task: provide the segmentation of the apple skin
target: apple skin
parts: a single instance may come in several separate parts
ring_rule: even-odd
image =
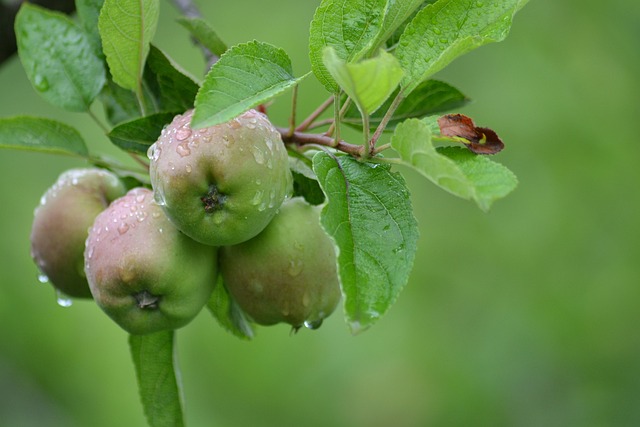
[[[108,207],[110,202],[126,193],[125,188],[117,176],[106,170],[95,168],[85,169],[72,169],[62,173],[55,183],[42,197],[39,205],[35,210],[30,238],[31,246],[31,255],[40,271],[54,287],[67,296],[77,298],[92,298],[84,270],[84,249],[88,231],[98,214]]]
[[[152,191],[145,188],[134,188],[124,196],[116,200],[97,217],[87,239],[84,256],[86,275],[95,301],[114,321],[130,334],[146,334],[159,331],[177,329],[187,324],[199,313],[210,297],[217,277],[216,248],[201,244],[187,237],[172,225],[160,207],[155,203]]]
[[[262,231],[271,220],[282,203],[292,191],[292,181],[287,152],[279,133],[262,113],[250,110],[228,122],[194,131],[190,126],[193,110],[189,110],[185,114],[176,116],[170,125],[165,128],[159,138],[147,151],[150,162],[150,176],[156,199],[175,226],[194,240],[214,246],[232,245],[248,240]]]
[[[282,322],[290,324],[296,329],[304,325],[313,329],[320,326],[323,320],[333,312],[341,297],[334,245],[319,223],[320,206],[311,206],[299,197],[285,201],[271,223],[255,238],[237,245],[220,248],[219,263],[225,286],[241,308],[258,324],[271,325]]]

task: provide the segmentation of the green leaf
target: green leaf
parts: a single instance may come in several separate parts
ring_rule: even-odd
[[[183,112],[192,108],[199,86],[169,58],[159,49],[151,45],[142,81],[143,99],[146,115],[163,112]],[[141,116],[137,97],[132,91],[122,88],[109,79],[102,92],[100,98],[104,105],[108,120],[113,124],[117,124],[137,118]]]
[[[195,106],[195,111],[192,121],[192,127],[196,129],[211,126],[228,121],[242,113],[270,99],[298,83],[299,79],[294,78],[291,61],[285,51],[267,43],[253,41],[248,43],[240,44],[232,47],[213,65],[196,97]]]
[[[96,55],[99,57],[103,57],[100,35],[98,29],[98,20],[100,12],[104,2],[104,0],[75,0],[76,10],[81,26],[87,35],[91,43],[94,47]]]
[[[50,103],[70,111],[82,112],[87,111],[105,83],[105,70],[102,61],[96,54],[88,36],[71,20],[63,14],[47,10],[24,2],[16,17],[15,26],[19,56],[28,77],[36,91]]]
[[[223,55],[227,49],[227,46],[208,23],[204,19],[197,17],[179,17],[176,21],[189,31],[192,36],[212,53],[218,56]]]
[[[309,52],[312,71],[329,92],[338,93],[339,87],[326,68],[323,61],[325,47],[329,46],[334,48],[338,58],[346,62],[354,62],[368,54],[373,47],[373,43],[383,23],[387,0],[323,0],[316,10],[310,26]]]
[[[249,340],[255,336],[255,332],[254,327],[242,310],[231,296],[224,285],[222,275],[218,275],[218,280],[207,306],[210,312],[222,327],[229,332],[239,338]]]
[[[391,119],[387,125],[386,130],[391,130],[395,128],[397,124],[409,118],[420,118],[435,114],[444,112],[459,108],[467,104],[469,100],[466,96],[457,89],[444,82],[436,80],[427,80],[422,83],[407,97],[403,99],[395,111]],[[387,100],[369,119],[371,128],[375,129],[381,121],[399,91],[399,88]],[[351,106],[346,112],[343,118],[345,124],[351,125],[362,128],[362,119],[357,107]]]
[[[176,375],[174,337],[174,331],[163,331],[145,335],[129,335],[130,350],[136,374],[141,401],[150,427],[184,427],[182,403],[182,398],[179,381],[179,375]]]
[[[146,155],[148,149],[159,137],[163,129],[179,112],[173,113],[158,113],[126,122],[120,124],[112,129],[107,135],[113,144],[124,150],[132,153]]]
[[[329,46],[325,50],[323,59],[325,66],[335,80],[344,91],[356,104],[363,115],[369,115],[378,109],[389,97],[402,79],[403,71],[395,57],[381,49],[378,56],[355,63],[346,63],[337,56],[335,49]]]
[[[424,0],[389,0],[383,23],[379,32],[373,44],[376,47],[381,46],[385,41],[391,37],[394,33],[424,2]]]
[[[387,311],[407,282],[412,268],[417,246],[418,232],[417,223],[413,215],[409,192],[401,175],[390,171],[388,165],[359,162],[351,156],[334,156],[321,151],[314,156],[314,168],[322,188],[329,200],[321,215],[321,223],[329,235],[333,238],[339,249],[338,264],[344,301],[345,313],[352,332],[356,333],[369,327]]]
[[[0,148],[6,148],[26,150],[88,157],[88,151],[83,139],[77,130],[65,124],[52,120],[43,118],[22,116],[7,118],[0,118]]]
[[[483,155],[477,155],[465,148],[461,147],[438,147],[437,152],[454,161],[470,182],[472,182],[474,187],[474,199],[480,208],[484,211],[488,211],[494,201],[504,197],[510,193],[517,187],[518,181],[515,175],[507,168]]]
[[[293,197],[297,196],[302,197],[309,203],[313,205],[319,205],[325,202],[325,195],[320,187],[313,169],[312,160],[303,154],[293,151],[289,152],[289,165],[293,179]]]
[[[420,83],[447,65],[456,58],[482,45],[503,40],[508,34],[514,14],[529,0],[440,0],[421,10],[406,28],[400,39],[396,54],[406,74],[401,84],[405,96],[415,89]]]
[[[414,169],[438,186],[455,195],[467,199],[473,198],[474,190],[472,185],[453,160],[439,154],[432,143],[430,130],[426,123],[417,119],[408,119],[397,126],[391,140],[392,147],[399,155],[404,164]]]
[[[157,90],[154,95],[159,106],[159,111],[179,111],[183,112],[193,107],[196,95],[199,89],[198,84],[183,70],[163,52],[152,44],[147,61],[147,65],[148,69],[145,73],[145,80],[155,79],[157,83]]]
[[[159,15],[159,0],[105,0],[98,22],[104,52],[113,80],[119,85],[140,94],[142,93],[142,77],[146,58],[148,54],[150,43],[155,33]]]
[[[517,183],[514,175],[503,166],[490,160],[485,156],[479,156],[469,152],[466,148],[454,147],[435,149],[432,143],[432,134],[428,124],[418,119],[408,119],[397,126],[391,141],[392,148],[399,154],[401,163],[412,168],[438,186],[455,195],[465,199],[474,200],[482,210],[487,211],[493,201],[504,196],[514,189]],[[467,150],[468,154],[462,152]]]

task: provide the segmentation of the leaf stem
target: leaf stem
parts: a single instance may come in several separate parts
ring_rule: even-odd
[[[292,94],[292,98],[291,113],[289,121],[289,134],[291,135],[295,132],[296,122],[297,105],[298,91],[298,85],[296,84],[293,88]]]
[[[332,96],[325,101],[304,120],[295,130],[301,132],[307,130],[315,121],[318,117],[322,114],[332,105],[334,101]]]
[[[396,110],[404,98],[403,92],[401,90],[396,96],[375,131],[369,143],[369,150],[370,154],[373,154],[375,150],[375,144],[382,134],[382,133],[393,116]]]

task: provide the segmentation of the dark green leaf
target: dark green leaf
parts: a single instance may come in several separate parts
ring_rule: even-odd
[[[179,375],[176,375],[177,366],[174,366],[175,354],[174,331],[163,331],[145,335],[129,335],[130,350],[137,378],[141,401],[150,427],[184,427],[181,390],[180,391]]]
[[[78,155],[84,157],[88,156],[88,150],[82,137],[75,129],[65,124],[50,119],[22,116],[7,118],[0,118],[0,148],[9,148],[63,154]]]
[[[440,0],[421,10],[407,26],[400,39],[396,54],[406,74],[401,84],[405,96],[412,91],[423,81],[447,65],[456,58],[482,45],[503,40],[508,34],[514,14],[529,0]]]
[[[397,124],[409,118],[421,118],[430,115],[441,113],[462,107],[468,103],[469,99],[457,89],[443,82],[436,80],[427,80],[418,86],[408,97],[403,99],[393,115],[385,130],[391,130],[395,128]],[[373,130],[380,122],[399,91],[399,88],[389,98],[376,112],[370,116],[370,125]],[[351,106],[344,115],[343,122],[346,124],[362,128],[361,116],[356,106]]]
[[[80,24],[89,38],[90,42],[94,47],[95,52],[98,57],[103,57],[100,35],[98,29],[98,19],[104,0],[75,0],[76,9]]]
[[[17,16],[15,24],[19,56],[28,77],[36,91],[49,102],[66,110],[80,112],[87,111],[105,83],[105,70],[102,60],[95,54],[95,49],[86,33],[64,14],[50,11],[24,2]]]
[[[309,52],[312,71],[329,92],[337,93],[340,88],[326,68],[323,61],[324,49],[329,46],[335,49],[337,57],[347,63],[356,61],[369,53],[373,47],[374,40],[379,32],[383,22],[386,5],[386,0],[323,0],[315,12],[313,19],[310,26]]]
[[[163,128],[180,112],[174,113],[156,113],[152,115],[122,123],[112,129],[107,136],[109,137],[113,144],[126,151],[138,154],[146,155],[149,146],[155,142],[160,135]]]
[[[218,56],[224,54],[227,49],[227,45],[224,43],[213,29],[204,19],[196,17],[181,17],[176,20],[190,32],[192,36],[212,53]]]
[[[207,306],[209,310],[214,317],[223,328],[237,337],[243,339],[251,340],[255,334],[254,327],[242,310],[231,296],[224,285],[222,275],[218,275],[218,280]]]
[[[339,249],[338,262],[346,316],[352,332],[356,333],[369,327],[388,310],[406,283],[412,268],[417,246],[418,232],[417,223],[413,215],[409,192],[401,175],[390,171],[388,165],[364,163],[349,156],[334,156],[321,151],[314,156],[314,168],[320,184],[328,199],[328,203],[321,213],[321,222],[325,230],[333,238]]]
[[[232,47],[213,65],[196,97],[192,127],[197,129],[211,126],[228,121],[247,110],[256,106],[270,99],[296,84],[301,80],[294,77],[290,59],[284,50],[263,42],[253,41]]]
[[[151,74],[147,76],[145,71],[145,80],[149,80],[153,78],[157,81],[157,90],[155,95],[160,111],[179,111],[183,112],[193,107],[196,95],[199,89],[198,84],[174,63],[164,52],[152,45],[149,54],[147,61],[147,66]]]
[[[123,87],[142,95],[142,79],[146,57],[148,55],[150,43],[155,33],[159,15],[159,0],[105,0],[98,22],[104,52],[114,82]]]
[[[424,0],[389,0],[387,3],[387,8],[381,28],[373,44],[376,47],[382,46],[382,44],[390,38],[407,20],[424,2]]]

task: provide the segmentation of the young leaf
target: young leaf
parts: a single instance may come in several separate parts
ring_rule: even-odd
[[[355,63],[346,63],[338,57],[335,49],[329,46],[325,50],[323,58],[325,66],[334,79],[349,97],[353,99],[358,108],[363,115],[368,115],[376,111],[395,89],[403,76],[403,72],[396,58],[383,50],[380,50],[378,56]]]
[[[148,54],[150,43],[155,33],[159,15],[159,0],[105,0],[98,22],[104,52],[114,82],[126,89],[142,94],[142,77],[146,58]]]
[[[477,155],[466,149],[461,147],[441,147],[436,150],[443,155],[454,161],[459,168],[473,185],[474,189],[474,199],[480,208],[484,211],[488,211],[494,201],[506,196],[516,188],[518,183],[516,176],[506,167],[489,159],[487,156]]]
[[[387,311],[407,282],[413,263],[417,246],[418,232],[417,223],[413,215],[409,194],[401,174],[391,172],[388,165],[359,162],[351,156],[334,156],[321,151],[314,156],[314,168],[320,184],[328,199],[328,205],[322,210],[321,221],[324,228],[334,240],[339,249],[338,262],[346,316],[352,332],[356,333],[369,327]]]
[[[463,148],[455,147],[436,150],[432,143],[432,135],[429,126],[423,121],[416,119],[408,119],[397,126],[391,141],[392,148],[399,154],[401,163],[409,166],[441,188],[461,198],[474,200],[482,210],[487,211],[490,207],[491,203],[514,189],[517,182],[514,175],[503,166],[490,160],[484,156],[478,156],[470,152],[468,156],[459,153],[457,149],[469,151]]]
[[[141,402],[150,427],[184,427],[182,398],[179,380],[179,375],[176,374],[175,357],[174,331],[164,331],[143,335],[129,335],[130,351],[136,373]]]
[[[112,129],[107,135],[113,144],[126,151],[137,154],[146,155],[148,148],[157,140],[163,129],[179,112],[174,113],[157,113],[141,118],[122,123]]]
[[[50,103],[70,111],[81,112],[87,111],[105,83],[105,70],[102,61],[96,54],[94,48],[85,32],[66,16],[60,13],[50,11],[24,2],[17,15],[15,25],[19,56],[28,77],[36,91]]]
[[[218,280],[211,297],[207,304],[207,308],[222,327],[237,337],[243,339],[251,340],[255,335],[254,327],[242,310],[231,296],[224,285],[222,275],[218,275]]]
[[[22,116],[7,118],[0,118],[0,148],[8,148],[88,157],[88,151],[83,139],[77,130],[65,124],[52,120],[43,118]]]
[[[190,32],[192,36],[212,53],[220,57],[227,50],[227,46],[208,23],[204,19],[197,17],[180,17],[176,20],[179,23]]]
[[[395,111],[391,119],[387,125],[386,130],[393,130],[399,122],[403,121],[409,118],[420,118],[462,107],[468,103],[469,99],[457,89],[444,82],[436,80],[427,80],[422,83],[407,97],[403,99]],[[369,119],[371,128],[375,129],[381,121],[384,115],[390,106],[393,100],[399,91],[398,88],[376,112],[371,115]],[[346,112],[343,118],[345,124],[362,128],[362,123],[361,115],[356,107],[352,106]]]
[[[333,47],[338,58],[345,62],[354,62],[366,55],[373,46],[373,41],[379,32],[382,25],[386,8],[386,0],[323,0],[315,13],[310,26],[309,52],[312,71],[329,92],[338,93],[339,87],[326,68],[323,61],[324,49],[328,46]]]
[[[400,39],[396,54],[406,74],[401,84],[402,89],[405,96],[415,89],[420,83],[447,65],[456,58],[476,48],[488,43],[501,41],[507,36],[514,15],[528,0],[440,0],[421,10],[406,28]]]
[[[245,111],[266,101],[298,83],[300,79],[295,78],[292,70],[291,61],[285,51],[267,43],[253,41],[232,47],[213,65],[196,97],[195,104],[195,111],[192,121],[192,127],[196,129],[211,126],[228,121]]]

